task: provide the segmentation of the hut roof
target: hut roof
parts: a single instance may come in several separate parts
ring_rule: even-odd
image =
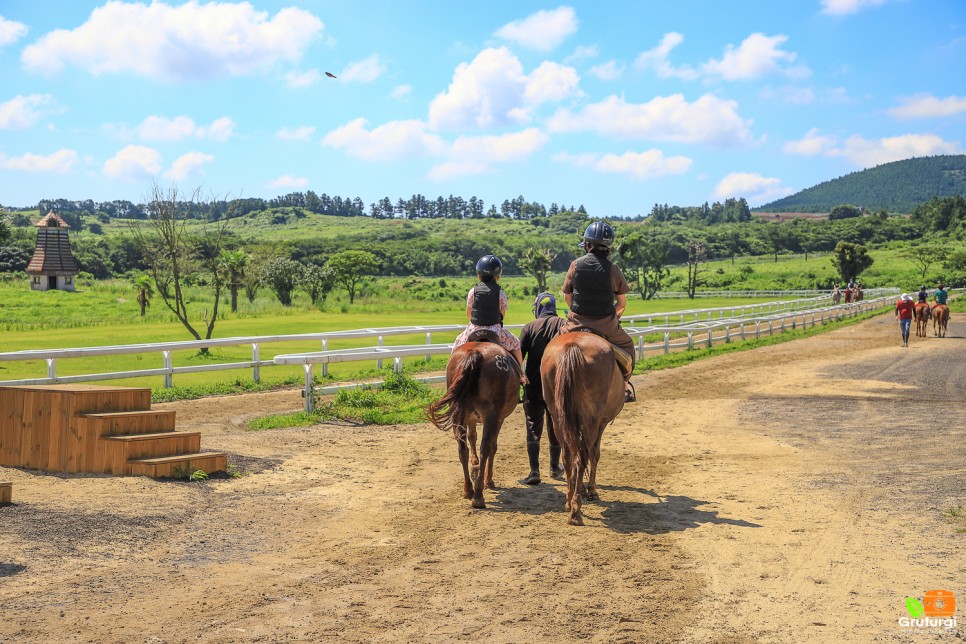
[[[68,229],[70,228],[69,224],[52,210],[34,225],[37,227],[48,228],[61,228]],[[51,225],[52,221],[57,223],[55,225]]]

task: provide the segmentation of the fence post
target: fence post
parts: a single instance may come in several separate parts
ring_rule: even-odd
[[[173,387],[173,371],[172,351],[162,351],[164,364],[164,368],[166,372],[164,376],[164,388],[169,388]]]
[[[731,343],[730,330],[730,326],[726,326],[725,329],[725,341],[726,345]]]
[[[313,376],[313,364],[303,364],[304,372],[304,385],[305,407],[306,413],[312,413],[314,410],[314,399]]]
[[[740,337],[743,342],[746,339],[745,334],[745,324],[742,322],[740,325]]]
[[[688,351],[693,349],[693,332],[689,330],[688,334],[687,347]]]
[[[426,343],[427,345],[431,345],[432,341],[432,337],[431,339],[432,333],[427,331],[426,336]],[[426,354],[424,359],[428,362],[431,358],[431,354]]]
[[[638,336],[638,360],[642,360],[644,356],[644,335],[642,334]]]
[[[378,338],[378,342],[377,344],[380,349],[384,346],[384,338],[380,335]],[[381,357],[377,359],[377,369],[382,369],[383,365],[383,361]]]
[[[394,360],[393,371],[398,374],[402,373],[402,357],[395,357]]]
[[[47,377],[51,379],[56,379],[56,358],[46,358],[47,370]]]
[[[711,348],[713,345],[713,330],[709,330],[708,333],[708,348]]]
[[[328,363],[323,361],[322,368],[322,376],[325,377],[329,376],[328,369]],[[323,352],[327,351],[328,339],[322,339],[322,348]]]
[[[761,324],[760,321],[755,321],[756,328],[756,332],[755,333],[756,339],[760,339]]]
[[[255,364],[253,366],[253,380],[256,382],[260,382],[260,347],[259,343],[252,343],[252,360]]]
[[[664,332],[664,343],[663,341],[664,353],[665,355],[669,354],[670,332]]]

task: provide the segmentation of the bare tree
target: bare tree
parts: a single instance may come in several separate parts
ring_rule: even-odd
[[[688,255],[687,264],[687,291],[689,299],[694,299],[697,286],[700,284],[699,276],[700,270],[700,265],[707,260],[707,254],[705,246],[700,242],[696,240],[688,240],[686,247]]]
[[[154,182],[145,200],[147,217],[144,222],[136,220],[130,226],[157,288],[158,295],[196,340],[210,339],[218,317],[218,309],[224,277],[218,260],[224,245],[229,219],[228,215],[216,220],[209,215],[200,219],[200,231],[190,236],[186,226],[199,201],[200,189],[196,189],[189,195],[182,195],[175,184],[165,188]],[[185,290],[188,278],[194,275],[202,275],[211,293],[211,314],[205,309],[204,324],[204,338],[190,321]],[[207,348],[203,348],[200,353],[207,354]]]

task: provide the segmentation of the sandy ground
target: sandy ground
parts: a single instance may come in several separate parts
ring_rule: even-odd
[[[520,409],[505,424],[496,464],[497,491],[486,492],[487,510],[473,511],[461,496],[461,475],[452,438],[426,425],[394,427],[329,426],[257,432],[245,430],[245,421],[256,415],[300,408],[298,391],[248,395],[157,406],[178,411],[178,428],[202,431],[204,448],[226,450],[245,477],[201,484],[93,476],[64,476],[0,467],[0,478],[14,481],[15,504],[0,510],[0,642],[165,642],[414,641],[783,642],[958,641],[966,634],[966,520],[949,517],[949,509],[966,505],[966,321],[953,319],[947,339],[918,339],[901,349],[892,316],[880,318],[806,340],[726,356],[636,379],[641,402],[627,407],[605,434],[599,478],[601,502],[585,504],[585,528],[566,526],[562,483],[550,480],[532,489],[517,482],[527,471]],[[953,630],[901,627],[905,598],[936,588],[959,593],[958,626]]]

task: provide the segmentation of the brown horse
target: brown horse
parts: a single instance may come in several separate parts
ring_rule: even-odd
[[[927,337],[927,326],[930,315],[930,309],[928,304],[919,302],[915,306],[916,333],[917,337]]]
[[[844,292],[845,303],[851,303],[853,299],[853,295],[854,293],[852,289],[846,288]]]
[[[452,432],[458,444],[458,452],[464,475],[464,498],[472,498],[472,508],[486,508],[482,494],[484,486],[494,490],[493,473],[493,462],[497,447],[497,438],[503,423],[518,403],[521,380],[521,371],[515,358],[498,344],[489,342],[468,342],[454,351],[448,363],[446,375],[447,391],[441,399],[428,407],[430,421],[439,429]],[[481,422],[483,426],[479,457],[476,449],[477,427]],[[470,464],[473,470],[471,483]],[[472,461],[468,462],[472,449]]]
[[[568,523],[572,525],[583,525],[581,514],[581,493],[590,501],[599,498],[596,489],[596,471],[600,456],[600,444],[604,428],[618,415],[624,404],[623,378],[610,343],[600,337],[587,332],[572,332],[557,336],[547,345],[541,365],[542,386],[547,406],[554,424],[554,430],[563,448],[563,460],[568,482],[566,509],[570,512]],[[583,488],[584,472],[588,472],[588,484]]]
[[[947,305],[943,304],[937,304],[933,310],[933,317],[934,333],[936,337],[945,337],[949,318],[949,309]]]

